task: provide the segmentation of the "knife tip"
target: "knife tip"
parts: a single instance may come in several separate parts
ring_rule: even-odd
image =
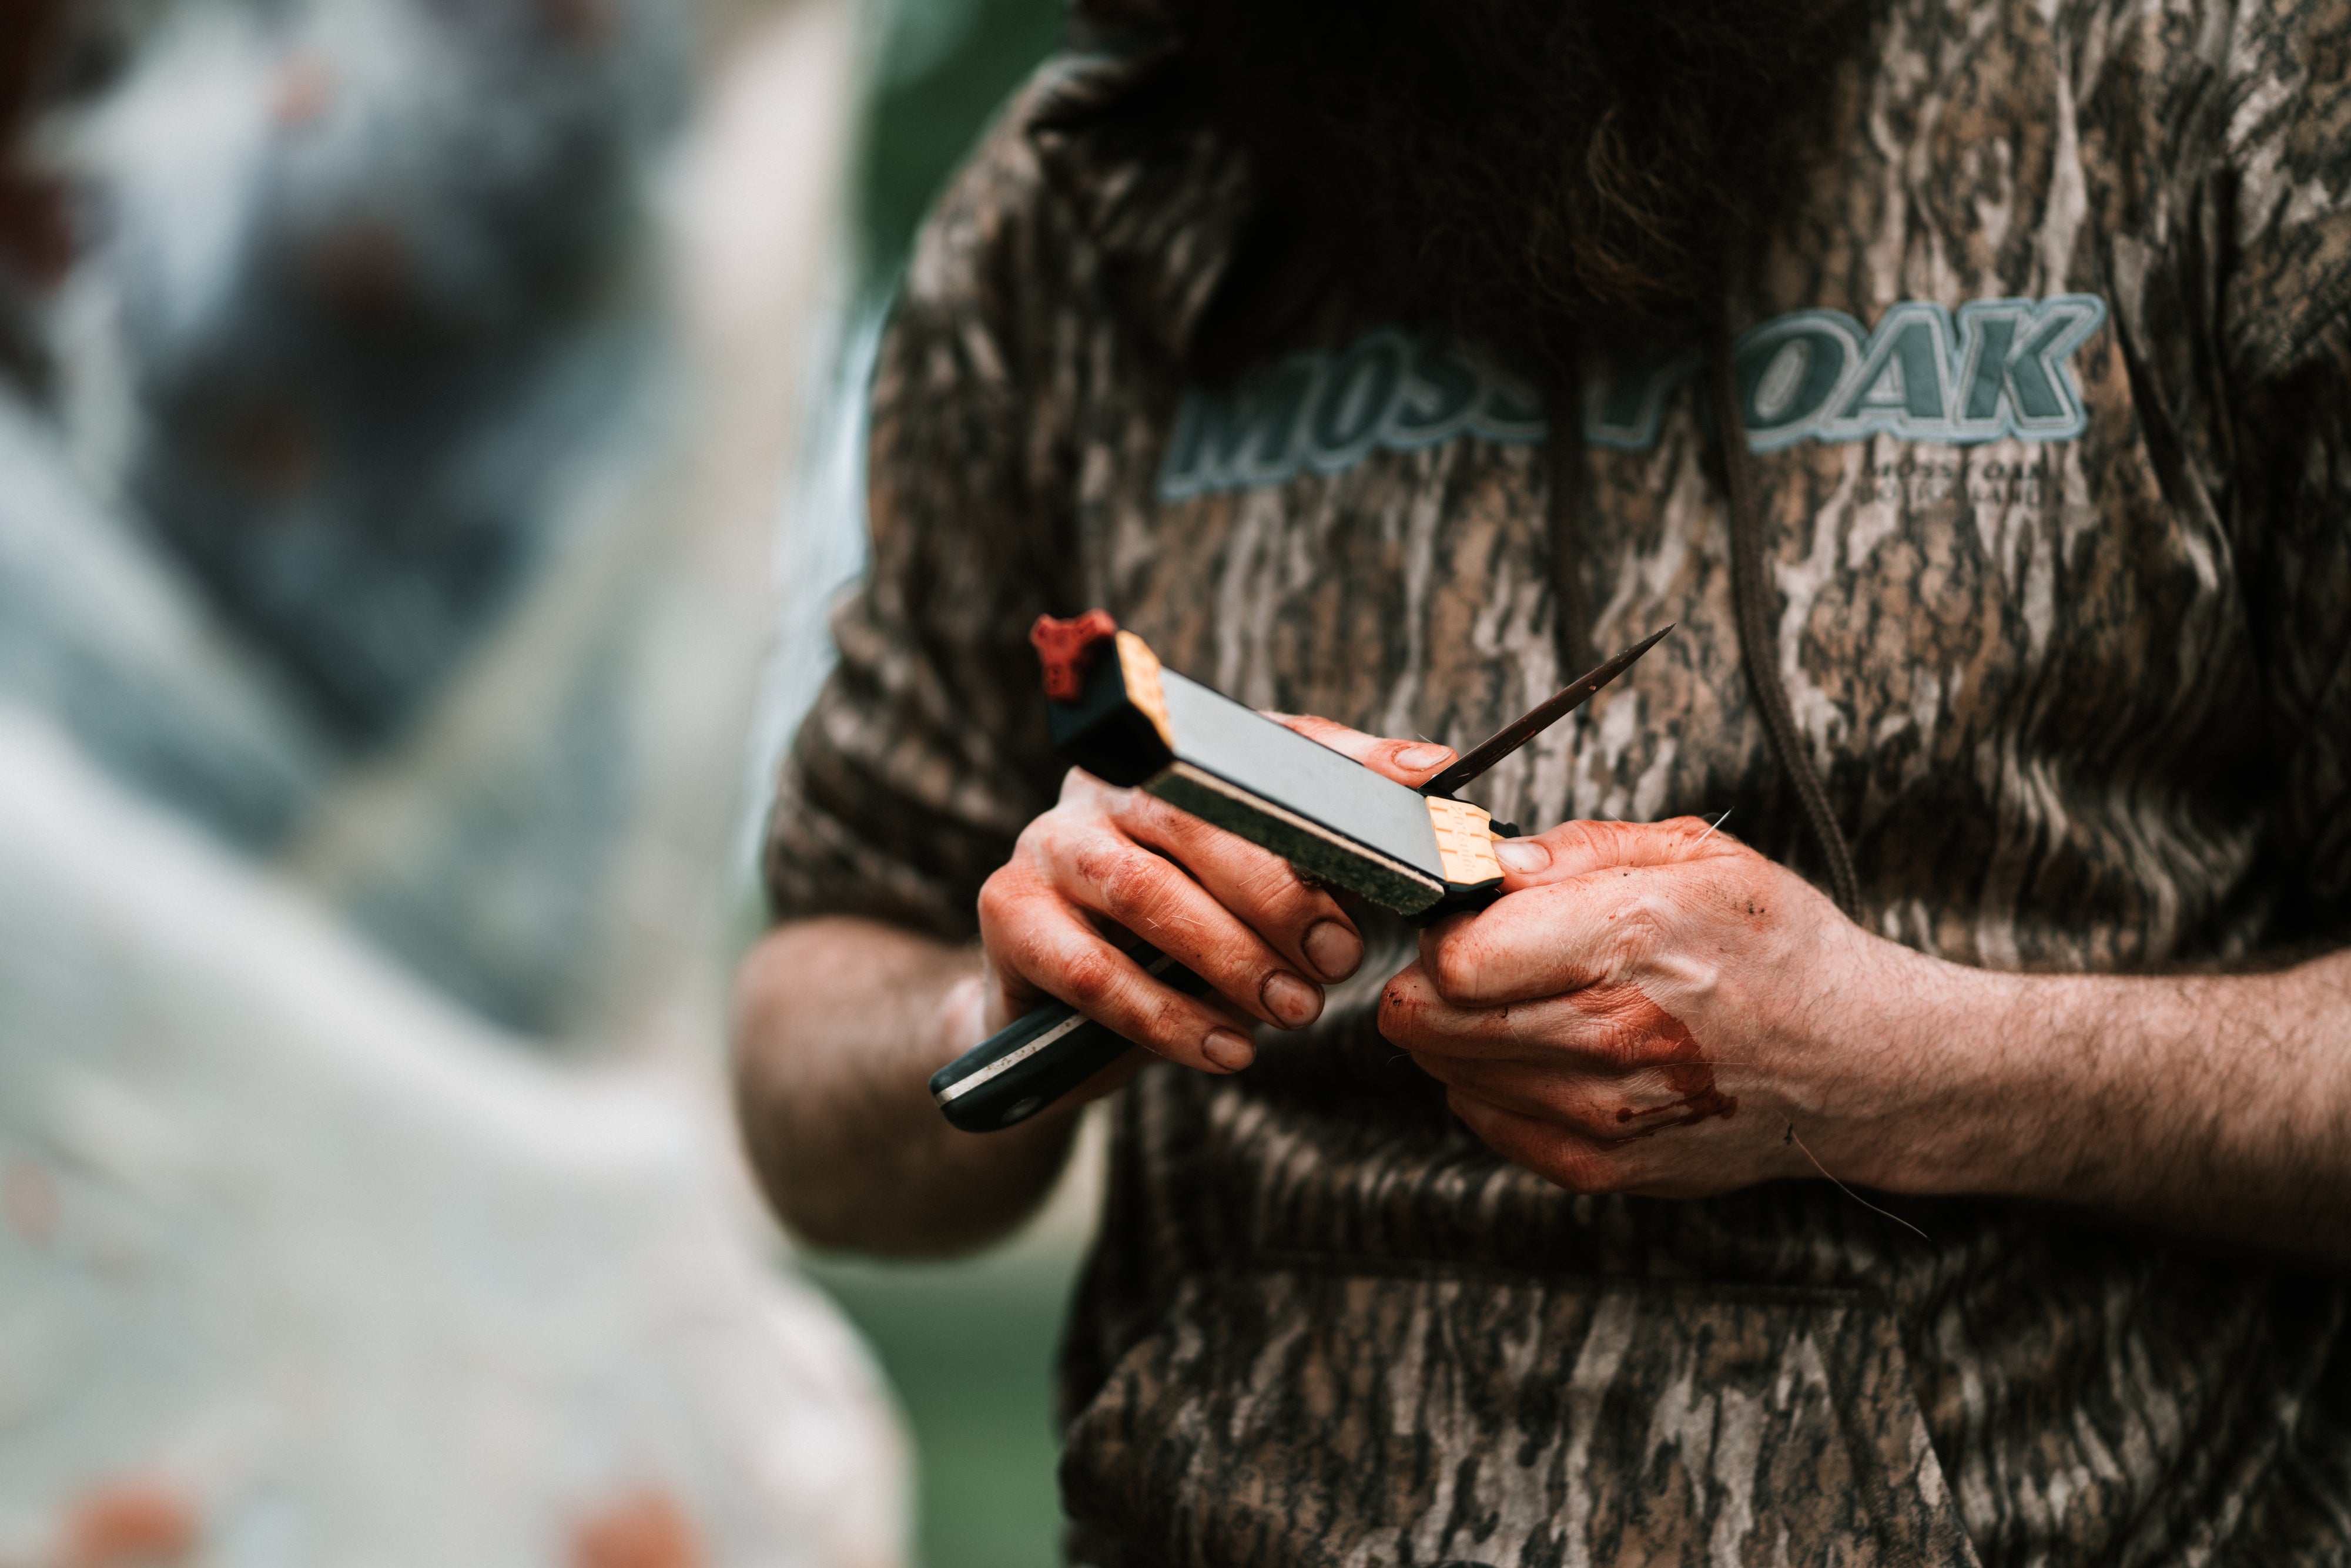
[[[1676,628],[1677,623],[1668,623],[1626,649],[1619,657],[1627,659],[1638,657],[1653,647]]]

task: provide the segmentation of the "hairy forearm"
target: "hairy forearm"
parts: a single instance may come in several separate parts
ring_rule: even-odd
[[[1916,1190],[1991,1192],[2079,1204],[2185,1232],[2341,1262],[2351,1260],[2351,953],[2338,953],[2273,974],[2166,977],[2005,976],[1952,969],[1911,989],[1915,1024],[1941,1037],[1922,1057],[1953,1064],[1932,1088],[1939,1106],[1921,1115],[1905,1186]]]
[[[942,1118],[925,1087],[930,1074],[976,1041],[980,1029],[979,955],[867,920],[829,918],[788,924],[768,934],[745,960],[738,984],[736,1048],[737,1103],[747,1150],[772,1204],[793,1230],[818,1246],[892,1254],[939,1254],[971,1249],[1010,1230],[1041,1201],[1066,1159],[1075,1113],[1049,1113],[1009,1131],[981,1136],[956,1131]]]

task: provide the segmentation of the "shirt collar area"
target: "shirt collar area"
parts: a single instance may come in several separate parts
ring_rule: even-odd
[[[1104,275],[1120,307],[1159,347],[1182,361],[1231,257],[1253,193],[1246,159],[1204,122],[1197,87],[1186,79],[1180,44],[1164,0],[1081,0],[1072,12],[1068,46],[1040,73],[1024,128],[1048,179],[1102,258]]]

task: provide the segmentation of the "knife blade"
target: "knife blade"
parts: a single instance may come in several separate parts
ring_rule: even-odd
[[[1615,680],[1675,628],[1670,624],[1616,654],[1514,721],[1419,787],[1421,794],[1449,799],[1460,788],[1477,779],[1573,711]]]

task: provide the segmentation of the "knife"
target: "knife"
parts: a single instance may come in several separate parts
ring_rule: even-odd
[[[1131,1050],[1131,1042],[1059,999],[1046,1002],[943,1068],[929,1080],[929,1091],[950,1124],[967,1131],[987,1132],[1019,1124],[1063,1096]],[[1604,662],[1510,724],[1420,786],[1419,795],[1442,802],[1575,710],[1625,673],[1674,628],[1670,624]],[[1396,879],[1372,878],[1360,891],[1407,916],[1429,917],[1489,903],[1500,894],[1499,871],[1489,880],[1465,891],[1459,883],[1421,882],[1442,889],[1440,896],[1399,907]],[[1145,972],[1184,994],[1197,995],[1210,988],[1203,978],[1155,947],[1139,942],[1124,950]],[[1169,733],[1162,677],[1152,661],[1148,691],[1129,700],[1165,736]],[[1080,700],[1077,674],[1053,666],[1049,652],[1048,690],[1058,699]],[[1143,687],[1134,665],[1139,640],[1123,649],[1129,689]],[[1277,801],[1259,801],[1260,808],[1311,822],[1311,813],[1292,810]],[[1129,742],[1143,727],[1130,718],[1120,737]],[[1290,737],[1295,732],[1250,714]]]

